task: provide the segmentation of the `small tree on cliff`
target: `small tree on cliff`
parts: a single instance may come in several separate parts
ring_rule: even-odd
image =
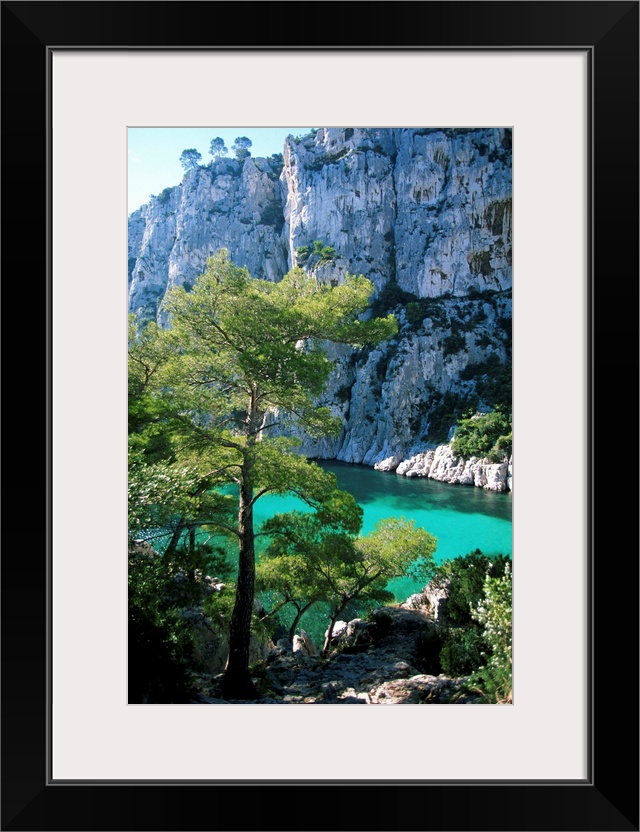
[[[235,142],[232,146],[232,149],[238,159],[243,160],[251,156],[249,149],[252,145],[252,141],[246,136],[236,137]]]
[[[255,695],[248,668],[251,617],[255,587],[255,534],[253,514],[255,502],[265,494],[294,492],[318,509],[332,501],[336,490],[336,479],[293,452],[294,440],[271,436],[272,429],[281,423],[280,414],[285,414],[310,435],[328,435],[339,430],[339,423],[326,408],[318,407],[314,401],[326,385],[332,366],[322,346],[322,340],[358,345],[380,342],[394,334],[398,326],[393,316],[361,322],[358,317],[366,308],[374,286],[363,277],[346,275],[343,283],[333,288],[294,268],[278,284],[252,278],[246,269],[233,266],[225,250],[208,260],[206,271],[188,293],[181,286],[170,293],[167,302],[176,357],[168,378],[184,427],[183,447],[214,459],[217,474],[238,487],[237,520],[229,530],[238,540],[238,574],[236,596],[230,627],[230,653],[223,686],[226,698],[247,698]]]
[[[183,150],[180,157],[180,162],[184,170],[187,171],[198,168],[203,156],[194,148]]]
[[[274,605],[269,615],[273,615],[287,605],[292,605],[296,612],[289,628],[289,640],[293,641],[300,620],[317,602],[327,600],[330,596],[322,570],[322,564],[350,548],[352,540],[361,529],[363,512],[346,492],[337,491],[313,514],[297,512],[278,514],[266,521],[263,527],[263,533],[272,537],[271,543],[263,554],[257,568],[257,580],[259,589],[268,591],[273,595]]]
[[[227,155],[228,150],[224,143],[224,139],[217,137],[212,139],[210,145],[210,153],[214,160],[219,158],[223,155]]]

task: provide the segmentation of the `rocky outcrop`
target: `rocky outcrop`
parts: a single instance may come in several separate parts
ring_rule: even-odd
[[[281,187],[276,170],[267,159],[250,159],[243,162],[236,160],[216,160],[208,166],[188,171],[180,185],[167,189],[131,215],[129,222],[129,252],[130,274],[129,309],[144,319],[162,317],[161,306],[166,291],[176,285],[191,285],[204,270],[206,259],[221,248],[227,248],[233,261],[238,265],[247,267],[253,276],[272,281],[280,279],[288,269],[285,245],[281,235],[283,224]]]
[[[461,693],[466,678],[453,679],[443,675],[428,672],[430,660],[423,648],[429,629],[437,625],[426,609],[411,609],[404,607],[385,607],[373,611],[369,620],[355,619],[334,630],[334,645],[337,649],[325,660],[301,651],[273,650],[254,681],[265,692],[256,702],[270,704],[430,704],[455,702],[461,704],[475,702],[474,697]],[[200,692],[192,701],[203,704],[224,702],[221,696],[221,677],[211,678],[201,677]]]
[[[473,457],[466,459],[456,457],[450,445],[443,445],[431,450],[417,454],[392,467],[380,468],[380,470],[395,470],[396,474],[410,478],[417,477],[424,477],[453,484],[471,485],[497,492],[512,491],[512,459],[499,463],[491,463],[488,459]]]
[[[303,439],[300,451],[311,457],[330,458],[392,470],[443,442],[456,419],[469,403],[490,408],[494,403],[487,377],[510,361],[512,224],[511,137],[510,129],[406,129],[322,128],[300,138],[286,140],[282,171],[274,159],[220,160],[188,172],[180,185],[167,189],[129,217],[130,309],[142,317],[163,320],[162,301],[167,290],[176,284],[190,285],[204,268],[206,257],[225,246],[234,262],[258,277],[275,281],[297,264],[324,282],[339,283],[347,272],[362,274],[374,283],[373,314],[395,314],[400,326],[396,337],[374,349],[355,350],[331,344],[328,349],[335,368],[322,400],[342,422],[341,434],[331,439]],[[512,477],[477,460],[471,464],[443,460],[441,452],[428,477],[498,490]],[[421,476],[416,464],[407,468],[408,475]]]
[[[292,653],[300,653],[309,656],[316,656],[318,652],[311,638],[305,630],[301,629],[299,634],[294,635],[292,646]]]
[[[449,596],[450,582],[448,579],[438,578],[434,578],[424,587],[422,591],[409,596],[403,604],[401,604],[401,608],[412,610],[421,610],[427,613],[435,622],[446,623],[447,600]]]

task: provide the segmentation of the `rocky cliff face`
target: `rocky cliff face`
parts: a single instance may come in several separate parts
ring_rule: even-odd
[[[379,290],[394,279],[400,288],[421,297],[466,296],[472,291],[511,289],[511,133],[507,130],[323,129],[303,140],[286,144],[283,178],[287,188],[285,212],[290,261],[300,263],[299,248],[319,239],[337,249],[336,263],[326,267],[335,275],[347,270],[365,274]]]
[[[375,349],[357,351],[331,346],[336,366],[324,400],[342,418],[343,430],[337,439],[312,442],[304,438],[302,449],[307,455],[394,468],[401,462],[445,442],[451,425],[467,406],[492,407],[496,402],[495,371],[511,361],[511,131],[507,129],[397,129],[323,128],[307,136],[286,141],[282,171],[273,159],[220,160],[186,174],[181,185],[166,190],[129,218],[130,309],[144,318],[162,317],[162,298],[171,285],[192,283],[203,270],[206,258],[221,247],[227,248],[234,263],[247,266],[254,277],[277,281],[292,265],[299,265],[325,281],[340,282],[346,272],[364,274],[375,285],[374,314],[396,313],[401,329],[394,339]]]
[[[179,186],[168,188],[129,217],[130,310],[144,318],[162,318],[161,304],[166,291],[175,285],[191,285],[204,270],[206,259],[221,248],[227,248],[234,262],[247,266],[254,277],[277,281],[288,271],[286,247],[282,237],[283,221],[281,185],[278,178],[279,171],[268,160],[248,158],[244,163],[237,160],[218,160],[209,166],[189,171]]]

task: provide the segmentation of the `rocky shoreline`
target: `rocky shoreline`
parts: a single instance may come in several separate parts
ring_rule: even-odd
[[[441,445],[405,459],[394,455],[374,464],[375,471],[394,472],[398,475],[410,478],[423,477],[447,483],[473,486],[496,492],[512,492],[513,480],[513,457],[501,463],[492,463],[486,458],[472,457],[466,460],[455,456],[450,445]]]

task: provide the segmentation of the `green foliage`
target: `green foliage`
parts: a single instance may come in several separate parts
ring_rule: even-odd
[[[313,400],[323,389],[332,368],[319,339],[360,344],[384,339],[395,331],[394,319],[360,322],[359,316],[373,287],[361,276],[348,276],[339,287],[322,285],[299,269],[294,269],[278,283],[252,279],[246,270],[233,266],[224,252],[208,261],[207,271],[188,294],[180,287],[169,294],[166,307],[173,320],[170,336],[173,340],[176,358],[173,365],[173,388],[175,397],[187,397],[192,410],[210,414],[207,432],[213,435],[215,426],[235,426],[234,431],[242,430],[252,385],[261,391],[252,400],[264,415],[270,406],[287,410],[311,429],[335,429],[327,410],[314,406]],[[240,452],[246,443],[229,435],[227,446]],[[265,434],[265,429],[253,425],[251,435]],[[298,349],[297,341],[306,341],[305,350]],[[200,433],[204,430],[201,420],[197,420]]]
[[[453,678],[469,675],[480,667],[483,661],[482,652],[486,647],[480,631],[474,628],[448,628],[445,634],[439,656],[440,665],[443,673]]]
[[[446,620],[451,625],[443,631],[439,657],[440,666],[443,672],[454,677],[471,674],[484,664],[484,654],[488,648],[476,617],[476,609],[485,601],[487,577],[498,578],[509,572],[511,562],[508,556],[501,555],[489,556],[476,549],[465,556],[446,560],[437,567],[434,581],[449,583],[446,610]]]
[[[461,380],[475,380],[477,394],[490,407],[499,407],[503,413],[508,414],[512,412],[512,361],[503,362],[497,354],[493,353],[482,363],[470,363],[460,374]]]
[[[308,245],[303,245],[296,248],[295,250],[297,262],[301,265],[304,265],[308,259],[311,253],[311,247]]]
[[[212,139],[210,145],[210,149],[209,151],[213,158],[217,159],[224,155],[228,154],[228,150],[226,147],[222,138],[218,137]]]
[[[202,158],[202,155],[194,148],[183,150],[180,157],[180,163],[184,170],[187,171],[198,168]]]
[[[145,436],[133,439],[135,453],[132,482],[135,493],[133,519],[146,524],[174,511],[185,524],[231,535],[238,541],[238,586],[230,628],[230,660],[225,676],[225,693],[241,699],[252,691],[248,671],[248,644],[253,596],[255,536],[252,505],[264,494],[294,492],[315,510],[320,521],[338,517],[353,528],[351,498],[336,493],[335,479],[295,452],[296,440],[271,436],[270,430],[279,425],[279,414],[287,414],[309,437],[337,434],[341,421],[315,402],[326,385],[332,366],[323,346],[326,341],[360,346],[384,340],[397,332],[395,318],[360,321],[374,287],[362,276],[346,275],[339,286],[324,285],[297,267],[275,283],[252,278],[246,268],[235,267],[225,250],[208,260],[206,270],[188,293],[182,286],[168,293],[165,307],[170,327],[165,333],[153,327],[132,338],[133,403],[144,412],[136,427],[151,425],[164,437],[162,452],[152,461],[146,458]],[[235,489],[233,497],[219,487],[232,484]]]
[[[252,141],[246,136],[242,136],[236,138],[232,148],[238,160],[245,160],[251,156],[249,149],[252,145]]]
[[[130,541],[128,581],[129,642],[128,647],[129,675],[129,703],[146,702],[167,703],[188,701],[190,671],[200,670],[194,655],[194,639],[193,630],[183,616],[183,609],[199,604],[204,596],[202,577],[212,567],[217,571],[221,565],[211,549],[203,547],[193,552],[175,552],[171,558],[160,556],[148,547]]]
[[[335,622],[349,604],[357,600],[360,605],[390,601],[394,597],[385,589],[389,579],[407,574],[426,580],[432,573],[436,539],[429,533],[403,518],[390,518],[379,522],[371,533],[362,537],[357,536],[361,523],[362,510],[355,504],[351,505],[344,494],[337,492],[333,506],[326,505],[315,515],[298,512],[277,515],[264,525],[272,539],[259,572],[262,586],[277,591],[284,603],[294,602],[297,609],[306,611],[310,605],[320,600],[330,604],[329,634]],[[327,635],[322,653],[328,650],[331,638]]]
[[[334,262],[336,255],[336,251],[334,247],[326,245],[320,240],[316,240],[310,245],[304,245],[296,248],[296,260],[301,266],[306,264],[311,267],[328,262]]]
[[[273,226],[278,234],[280,233],[284,225],[284,216],[280,207],[273,203],[268,203],[262,211],[260,218],[260,223]]]
[[[197,498],[190,496],[196,492],[200,479],[196,469],[185,466],[179,467],[163,461],[152,464],[145,464],[143,454],[134,452],[129,448],[128,481],[128,519],[129,529],[133,533],[140,529],[148,529],[167,526],[176,515],[197,513]]]
[[[474,457],[488,458],[491,463],[501,462],[509,458],[512,452],[512,418],[510,414],[505,414],[498,408],[492,412],[485,414],[478,414],[460,421],[455,431],[451,446],[455,455],[467,459]]]
[[[423,309],[420,303],[416,301],[411,301],[406,305],[405,312],[407,320],[414,329],[421,325],[425,317]]]
[[[151,462],[171,458],[172,448],[170,414],[167,399],[156,395],[156,388],[159,378],[171,355],[171,349],[165,334],[153,321],[140,328],[134,315],[129,315],[128,351],[128,421],[129,447],[134,453],[142,452],[146,461]]]
[[[278,178],[284,167],[284,159],[282,153],[277,153],[268,157],[268,161],[271,167],[274,178]]]
[[[205,460],[184,446],[184,422],[172,391],[166,383],[175,354],[169,334],[151,322],[140,328],[134,315],[129,316],[128,385],[128,418],[129,426],[128,445],[128,506],[130,531],[136,537],[144,530],[171,525],[177,516],[186,521],[199,524],[214,520],[227,523],[232,506],[231,498],[210,490],[219,481],[207,468]]]
[[[336,251],[334,247],[326,245],[322,247],[319,257],[320,257],[320,262],[334,262],[336,255]]]
[[[166,187],[156,198],[157,202],[162,205],[166,204],[170,197],[173,190],[173,187]]]
[[[371,304],[372,314],[378,316],[395,310],[404,309],[406,321],[413,331],[418,331],[426,318],[439,326],[445,326],[448,322],[448,317],[444,302],[447,298],[419,298],[416,294],[402,290],[395,280],[390,280],[384,286],[375,300]]]
[[[466,340],[464,336],[461,332],[453,330],[450,335],[445,338],[443,342],[443,355],[446,357],[456,354],[466,347]]]
[[[437,570],[439,580],[448,580],[450,584],[447,602],[447,619],[456,626],[470,626],[474,620],[471,612],[484,596],[484,583],[487,575],[500,576],[504,574],[510,563],[510,557],[501,554],[493,556],[483,554],[480,549],[476,549],[465,556],[447,560],[440,564]]]
[[[483,655],[485,662],[470,678],[467,689],[480,694],[483,702],[503,704],[512,702],[512,588],[511,571],[508,565],[501,577],[487,576],[484,583],[484,597],[478,604],[473,614],[474,619],[481,625],[483,636],[487,649]]]
[[[404,307],[409,303],[419,302],[417,296],[404,290],[393,280],[386,282],[380,292],[371,305],[371,309],[372,315],[377,316],[386,314],[400,307]]]
[[[444,394],[433,394],[430,398],[427,409],[429,416],[429,430],[428,437],[432,442],[442,443],[447,441],[449,431],[462,415],[475,408],[477,402],[476,398],[454,393],[448,391]]]

